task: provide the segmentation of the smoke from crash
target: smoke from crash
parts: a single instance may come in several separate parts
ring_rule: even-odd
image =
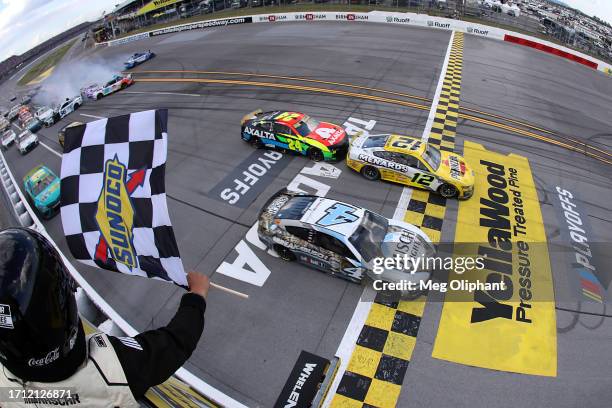
[[[80,89],[95,84],[103,84],[112,78],[114,75],[123,70],[123,63],[130,56],[126,54],[125,58],[118,58],[112,61],[108,61],[101,58],[90,58],[86,60],[67,63],[56,67],[51,76],[44,81],[33,99],[36,104],[55,107],[67,98],[73,97],[80,94]]]

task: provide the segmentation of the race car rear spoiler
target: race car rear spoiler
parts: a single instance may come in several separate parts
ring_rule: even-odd
[[[263,112],[262,109],[258,109],[244,116],[243,117],[241,120],[241,125],[243,125],[247,120],[254,119],[257,115],[262,113]]]

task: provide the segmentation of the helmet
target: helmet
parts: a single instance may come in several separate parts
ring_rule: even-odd
[[[40,233],[24,228],[10,228],[0,231],[0,363],[13,374],[27,381],[60,381],[71,376],[86,357],[85,338],[78,314],[75,299],[76,283],[67,271],[56,249]]]

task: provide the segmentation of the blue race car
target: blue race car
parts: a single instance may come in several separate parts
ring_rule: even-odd
[[[39,165],[27,173],[23,178],[24,186],[28,201],[34,208],[33,209],[45,219],[49,219],[55,215],[60,206],[60,180],[50,169],[43,165]]]
[[[128,61],[124,63],[125,69],[130,69],[156,56],[155,55],[155,54],[149,50],[148,51],[141,53],[136,53],[131,56],[128,60]]]

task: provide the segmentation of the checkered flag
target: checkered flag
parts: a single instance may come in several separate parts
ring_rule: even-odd
[[[167,151],[167,110],[151,110],[96,121],[67,129],[61,168],[61,215],[63,228],[68,245],[74,257],[85,264],[128,274],[171,281],[182,286],[187,286],[186,278],[167,208],[165,189],[165,167]]]

